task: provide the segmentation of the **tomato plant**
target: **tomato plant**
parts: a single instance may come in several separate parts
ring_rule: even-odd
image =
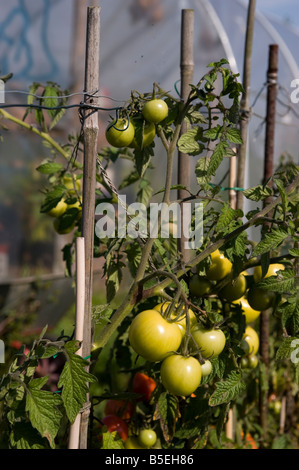
[[[233,208],[226,196],[225,187],[218,184],[226,173],[224,165],[242,142],[239,126],[239,101],[243,92],[237,75],[231,72],[226,60],[213,63],[198,83],[192,85],[186,103],[154,84],[152,92],[141,93],[133,91],[121,108],[117,108],[106,129],[107,145],[97,149],[95,204],[109,204],[116,217],[114,236],[108,233],[94,237],[93,257],[99,261],[103,276],[95,277],[95,284],[102,282],[103,291],[92,307],[93,345],[90,357],[83,358],[77,354],[72,331],[54,340],[46,340],[42,333],[29,350],[11,351],[12,359],[1,381],[1,425],[4,430],[3,447],[65,447],[63,425],[72,424],[89,396],[91,409],[88,447],[137,449],[158,446],[164,449],[245,448],[248,433],[265,447],[281,445],[278,417],[270,407],[268,434],[261,418],[260,396],[269,392],[281,403],[292,402],[293,410],[298,410],[298,367],[291,359],[294,355],[292,343],[298,339],[298,192],[298,168],[293,164],[278,166],[271,178],[272,186],[261,183],[242,191],[243,196],[258,207],[248,213]],[[55,226],[59,233],[71,233],[62,251],[68,276],[73,277],[77,237],[82,235],[81,218],[85,202],[81,182],[84,170],[79,161],[85,140],[71,135],[65,146],[53,141],[47,131],[48,115],[38,121],[34,131],[51,147],[49,159],[36,168],[46,178],[41,213],[55,216]],[[188,252],[187,261],[176,238],[181,226],[171,212],[171,202],[178,202],[174,191],[182,187],[173,183],[175,155],[178,151],[195,161],[195,188],[186,188],[186,202],[202,202],[202,241]],[[54,360],[64,357],[66,365],[57,375],[59,387],[55,394],[49,388],[50,368],[42,378],[38,362],[45,358]],[[151,210],[155,200],[169,209],[169,220],[158,220],[159,224],[170,229],[169,239],[163,230],[152,237],[145,229],[151,228]],[[264,360],[261,345],[264,340],[257,321],[266,307],[269,320],[269,365]],[[288,445],[298,446],[299,431],[290,419],[296,414],[287,411],[283,437]],[[236,426],[234,440],[226,438],[226,425],[232,413]],[[158,443],[141,441],[154,429]],[[107,426],[109,432],[101,432],[102,440],[97,439],[99,421]],[[196,226],[196,215],[190,203],[191,227]],[[133,206],[121,197],[123,190],[129,193]],[[143,205],[142,217],[137,216],[136,203]],[[55,88],[44,92],[64,96]],[[9,114],[0,107],[2,117],[9,120]],[[135,230],[121,232],[122,224]],[[181,132],[183,122],[188,122],[187,131]],[[118,175],[115,182],[110,179],[110,174]],[[47,420],[46,410],[50,410],[51,420]],[[47,111],[39,109],[36,118]],[[104,213],[99,219],[109,222]],[[126,173],[121,172],[126,161]],[[65,165],[57,161],[62,157]],[[121,427],[121,419],[127,427]]]

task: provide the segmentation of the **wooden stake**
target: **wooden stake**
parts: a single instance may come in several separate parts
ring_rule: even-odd
[[[180,59],[181,81],[181,99],[185,102],[190,91],[190,85],[193,81],[194,64],[193,53],[194,20],[194,10],[190,9],[183,9],[181,17],[181,55]],[[178,184],[190,189],[190,156],[189,156],[180,152],[178,154]],[[183,203],[181,206],[181,228],[180,233],[181,235],[178,239],[178,249],[182,255],[182,262],[185,263],[188,261],[188,248],[186,248],[185,244],[188,240],[188,238],[184,236]],[[178,189],[178,199],[180,200],[189,196],[189,193],[183,189]],[[185,133],[187,128],[187,123],[183,122],[181,130],[181,134]]]
[[[274,149],[275,124],[276,110],[277,81],[278,61],[278,45],[270,45],[269,50],[269,54],[267,76],[267,105],[266,124],[265,147],[264,170],[264,183],[268,180],[268,186],[272,187],[272,180],[269,180],[273,173]],[[262,384],[268,383],[269,367],[269,309],[261,313],[260,318],[260,351],[261,363],[264,367],[262,369],[263,376],[260,381],[260,401],[259,405],[260,411],[260,424],[263,430],[263,441],[266,442],[268,429],[268,391]],[[264,206],[270,203],[271,198],[267,198],[264,202]]]
[[[243,71],[243,84],[244,92],[241,99],[240,108],[241,115],[240,130],[243,144],[239,146],[238,153],[238,165],[237,186],[244,189],[245,175],[245,170],[247,146],[248,127],[250,115],[249,107],[251,70],[252,49],[256,3],[256,0],[249,0],[249,4],[247,18],[247,23],[244,58]],[[243,196],[242,191],[237,191],[237,208],[243,210]]]
[[[98,113],[89,109],[84,112],[84,124],[83,128],[84,138],[84,158],[83,183],[82,235],[85,241],[85,288],[84,325],[82,351],[82,356],[87,358],[90,354],[92,336],[91,321],[92,300],[93,286],[93,261],[94,239],[95,198],[96,172],[97,145],[98,137]],[[85,91],[88,92],[98,94],[99,88],[99,64],[100,42],[100,7],[88,7],[87,14],[86,60],[85,67]],[[88,424],[90,411],[89,406],[89,396],[86,401],[85,410],[82,414],[81,418],[80,437],[80,449],[87,449]],[[85,94],[85,104],[98,105],[98,99],[94,96],[89,97]]]
[[[77,352],[78,355],[82,355],[83,329],[84,331],[84,317],[85,295],[85,257],[84,238],[79,236],[76,240],[76,306],[75,335],[75,339],[81,342],[81,348]],[[68,449],[79,449],[80,422],[81,424],[81,413],[79,413],[76,418],[75,422],[70,426],[69,444]]]

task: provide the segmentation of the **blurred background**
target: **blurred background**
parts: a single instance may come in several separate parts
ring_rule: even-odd
[[[98,1],[76,0],[0,0],[1,9],[0,30],[0,76],[13,72],[13,78],[6,84],[5,103],[26,103],[29,86],[34,82],[55,82],[71,93],[80,93],[71,99],[76,103],[81,102],[84,82],[86,11],[88,5],[101,5],[100,83],[101,107],[120,105],[130,96],[130,91],[151,92],[153,81],[176,96],[177,84],[180,78],[180,37],[181,9],[193,8],[195,20],[194,47],[195,60],[194,83],[201,78],[210,62],[227,58],[233,71],[242,75],[248,0],[102,0]],[[46,323],[55,328],[66,311],[73,308],[74,292],[71,279],[65,279],[61,249],[70,237],[55,234],[50,218],[39,212],[45,180],[35,169],[50,154],[38,138],[15,126],[9,125],[9,132],[0,131],[4,140],[0,144],[0,306],[3,311],[18,311],[18,321],[22,322],[26,311],[36,315],[33,326],[38,329]],[[245,187],[260,184],[263,172],[264,130],[266,106],[266,89],[265,85],[269,44],[279,44],[279,79],[275,144],[275,165],[283,156],[290,156],[298,165],[298,129],[299,107],[290,101],[291,81],[299,77],[298,49],[299,33],[299,5],[297,1],[257,0],[257,5],[252,62],[251,92],[252,116],[250,123]],[[69,134],[76,134],[80,127],[77,111],[69,109],[52,135],[63,144]],[[160,175],[154,182],[158,191],[163,185],[163,149],[157,145],[153,165],[162,165]],[[99,147],[106,144],[104,133],[111,112],[99,113],[100,125]],[[7,315],[0,316],[0,335],[9,334]],[[96,291],[102,299],[102,280],[100,274],[95,278]],[[11,112],[21,119],[24,114],[24,108],[12,108]],[[112,175],[116,182],[121,175]]]

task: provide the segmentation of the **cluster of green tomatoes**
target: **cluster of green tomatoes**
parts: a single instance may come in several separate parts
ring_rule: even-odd
[[[105,135],[109,144],[117,148],[128,147],[141,150],[141,149],[150,145],[154,140],[156,133],[156,125],[165,119],[168,114],[168,104],[162,99],[155,99],[157,98],[146,101],[141,111],[142,112],[131,117],[128,116],[119,118],[108,124]]]
[[[221,354],[227,344],[227,338],[224,329],[216,325],[209,329],[197,316],[192,309],[188,308],[187,314],[185,305],[176,304],[166,301],[155,306],[151,309],[140,312],[133,319],[129,329],[129,341],[131,346],[136,353],[147,361],[155,363],[161,362],[160,373],[161,381],[166,390],[175,395],[185,397],[193,394],[200,385],[203,377],[208,376],[212,371],[212,364],[211,360]],[[247,285],[248,272],[242,272],[238,277],[227,282],[218,294],[228,311],[233,306],[239,304],[246,321],[246,327],[239,346],[245,352],[241,359],[241,368],[254,369],[258,365],[259,335],[252,325],[264,308],[269,308],[270,304],[264,302],[266,294],[273,301],[271,293],[263,290],[263,296],[256,292],[257,288],[255,284],[249,289]],[[194,273],[190,278],[189,285],[189,291],[191,298],[209,296],[219,281],[232,273],[232,263],[217,249],[211,255],[211,263],[204,277]],[[269,265],[266,277],[276,274],[280,269],[284,269],[283,265]],[[253,276],[256,283],[261,279],[261,267],[255,267]],[[183,353],[187,330],[189,333],[187,353]]]

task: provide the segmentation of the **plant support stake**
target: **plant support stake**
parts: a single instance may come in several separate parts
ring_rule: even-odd
[[[84,114],[84,123],[83,127],[84,143],[83,188],[82,231],[85,242],[85,291],[84,324],[82,352],[82,357],[90,356],[92,333],[91,325],[93,278],[94,225],[95,205],[96,167],[98,132],[99,128],[98,123],[98,113],[87,109]],[[99,64],[100,42],[100,7],[88,7],[87,14],[87,28],[85,70],[85,82],[84,91],[92,93],[96,93],[99,89]],[[87,449],[88,426],[90,410],[89,405],[89,396],[86,401],[85,410],[81,416],[80,439],[80,449]],[[94,96],[90,96],[85,94],[85,104],[89,104],[94,106],[98,106],[98,99]]]
[[[84,238],[79,236],[76,240],[76,308],[75,331],[75,339],[81,342],[81,346],[77,353],[78,355],[82,355],[82,346],[84,326],[84,317],[85,295],[85,257]],[[80,428],[81,418],[81,413],[79,413],[76,418],[75,422],[71,425],[70,429],[69,442],[69,449],[78,449],[79,447]]]
[[[264,185],[267,181],[267,186],[272,187],[272,182],[274,154],[275,121],[276,113],[277,80],[278,68],[278,45],[269,45],[269,52],[267,76],[267,102],[266,119],[265,142],[264,169]],[[269,309],[260,314],[260,351],[262,368],[260,373],[264,375],[260,377],[260,423],[263,430],[263,440],[266,441],[267,437],[267,433],[268,421],[267,417],[268,413],[268,391],[264,384],[268,384],[269,366]],[[264,207],[271,203],[271,198],[267,198],[264,202]]]
[[[247,22],[244,57],[243,72],[243,85],[244,91],[241,99],[240,106],[241,121],[240,122],[240,131],[243,142],[238,149],[238,164],[237,187],[244,188],[245,178],[245,170],[247,146],[248,127],[250,116],[250,111],[249,107],[251,70],[252,56],[252,49],[254,26],[256,4],[256,0],[250,0],[249,3],[247,18]],[[237,209],[243,210],[243,196],[242,191],[237,191]]]
[[[190,9],[183,9],[181,17],[181,54],[180,58],[181,80],[181,99],[184,103],[186,101],[190,91],[190,85],[193,81],[194,66],[193,51],[194,21],[194,10]],[[182,152],[178,152],[178,184],[190,190],[190,157]],[[188,240],[184,235],[183,226],[184,228],[184,208],[182,203],[181,231],[180,232],[181,235],[178,239],[178,249],[182,256],[182,262],[185,263],[188,261],[188,249],[186,249],[185,244]],[[184,189],[178,189],[178,199],[180,200],[189,196],[189,193]],[[187,123],[184,121],[181,127],[181,135],[186,132]]]

